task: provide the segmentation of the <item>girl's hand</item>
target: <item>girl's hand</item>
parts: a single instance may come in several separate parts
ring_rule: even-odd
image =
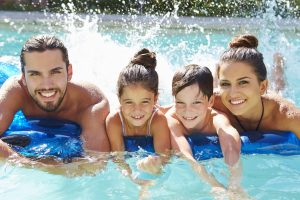
[[[151,155],[143,159],[138,161],[137,164],[137,168],[142,171],[152,174],[160,174],[162,170],[162,161],[160,157],[158,156],[151,156]]]

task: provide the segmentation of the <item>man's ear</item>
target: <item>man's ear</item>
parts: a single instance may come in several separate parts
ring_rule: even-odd
[[[208,107],[212,108],[214,104],[215,99],[215,95],[213,94],[208,101],[209,104]]]
[[[25,75],[22,71],[21,80],[23,85],[26,86],[27,85],[26,83],[25,76]]]
[[[260,82],[260,94],[262,95],[266,93],[268,86],[268,80],[262,80],[264,81]]]
[[[72,78],[73,73],[72,64],[69,64],[67,68],[67,79],[69,82]]]

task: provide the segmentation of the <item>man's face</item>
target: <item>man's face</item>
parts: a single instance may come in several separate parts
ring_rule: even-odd
[[[53,50],[47,50],[43,52],[26,52],[24,55],[25,64],[24,68],[23,81],[24,85],[26,85],[29,93],[32,98],[37,105],[43,110],[47,112],[52,112],[57,110],[62,102],[67,88],[67,82],[71,79],[72,73],[71,65],[66,68],[66,64],[63,60],[62,52],[58,49]]]

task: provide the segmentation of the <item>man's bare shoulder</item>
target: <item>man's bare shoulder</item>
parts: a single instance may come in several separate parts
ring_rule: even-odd
[[[24,87],[22,83],[21,78],[20,76],[12,76],[5,81],[1,87],[0,91],[1,97],[2,98],[8,96],[6,95],[21,96],[25,94],[25,92]]]
[[[88,82],[78,81],[71,81],[73,82],[69,82],[70,92],[72,92],[72,96],[77,98],[78,101],[83,105],[89,105],[96,104],[104,100],[106,100],[106,98],[104,94],[101,89],[97,86],[93,84]]]

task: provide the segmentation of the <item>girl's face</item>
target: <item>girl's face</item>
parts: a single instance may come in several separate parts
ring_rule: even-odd
[[[256,112],[257,109],[261,103],[261,95],[266,91],[267,87],[267,79],[259,83],[258,79],[253,69],[249,64],[241,62],[227,62],[229,63],[224,63],[220,66],[219,75],[219,86],[221,97],[223,103],[233,114],[237,116],[242,115],[250,115]]]
[[[125,119],[130,125],[138,127],[143,126],[151,116],[153,111],[154,105],[155,105],[157,100],[157,96],[155,96],[153,92],[147,90],[139,84],[134,84],[136,85],[131,85],[123,87],[123,92],[120,98],[119,99],[121,106],[121,110],[123,115]]]
[[[209,100],[208,97],[203,95],[203,94],[199,89],[199,87],[196,83],[194,84],[186,87],[179,92],[175,95],[175,111],[176,115],[183,125],[188,129],[197,129],[197,127],[203,127],[203,123],[205,122],[206,115],[208,111],[208,108],[212,106],[213,104],[213,98],[212,96]]]

